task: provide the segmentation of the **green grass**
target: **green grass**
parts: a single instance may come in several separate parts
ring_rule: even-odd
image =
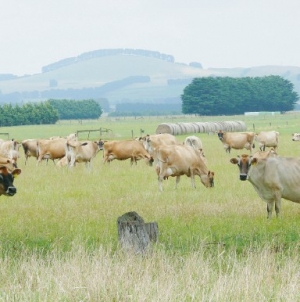
[[[115,161],[103,166],[101,150],[93,161],[91,170],[87,170],[82,163],[70,170],[54,166],[52,162],[42,162],[39,167],[31,157],[25,167],[23,151],[18,163],[23,172],[14,180],[18,191],[14,197],[0,197],[0,258],[3,274],[10,282],[4,282],[0,289],[8,291],[15,286],[15,297],[29,299],[37,300],[40,291],[50,294],[52,300],[73,301],[73,289],[68,287],[68,279],[77,284],[74,276],[87,276],[90,272],[97,281],[99,270],[94,271],[100,261],[109,265],[101,267],[107,274],[100,279],[105,281],[111,273],[119,283],[106,284],[106,291],[98,283],[96,294],[90,287],[89,294],[94,293],[94,300],[126,300],[128,292],[135,292],[136,286],[124,283],[129,270],[139,271],[145,265],[147,269],[137,282],[151,292],[135,293],[140,299],[150,300],[157,287],[147,279],[156,280],[161,278],[160,282],[170,289],[170,300],[180,301],[179,297],[192,301],[191,293],[200,300],[214,293],[215,297],[226,292],[227,301],[237,301],[246,295],[248,301],[257,297],[256,288],[260,286],[266,297],[288,297],[281,292],[284,285],[279,276],[272,279],[277,285],[275,294],[262,284],[256,285],[257,275],[266,277],[269,268],[282,271],[283,276],[295,276],[296,272],[291,272],[292,267],[299,267],[299,225],[300,205],[286,200],[282,201],[282,218],[267,220],[266,203],[261,200],[249,182],[240,182],[237,167],[228,162],[230,158],[247,151],[233,151],[230,155],[226,154],[216,135],[200,133],[208,163],[208,168],[215,172],[215,188],[207,189],[196,178],[196,189],[192,189],[190,179],[183,176],[176,191],[174,177],[163,182],[164,191],[159,193],[156,172],[142,161],[131,167],[129,161]],[[163,122],[163,118],[146,118],[139,120],[131,118],[116,120],[103,118],[99,120],[78,124],[74,121],[64,122],[51,126],[34,126],[3,128],[2,131],[17,139],[66,135],[79,129],[90,129],[104,127],[113,129],[113,137],[103,137],[107,139],[130,139],[132,129],[137,135],[141,127],[148,133],[154,133],[158,124]],[[118,247],[117,218],[128,211],[136,211],[147,222],[157,222],[159,229],[159,241],[154,248],[154,254],[140,263],[138,259],[132,260],[123,257]],[[294,114],[268,118],[212,117],[211,120],[245,120],[249,130],[254,122],[257,130],[276,130],[280,132],[278,154],[288,156],[300,156],[300,143],[291,141],[291,134],[300,130],[299,115]],[[225,285],[231,277],[233,286],[241,282],[239,273],[248,268],[253,288],[251,293],[232,291]],[[36,276],[48,285],[34,281],[29,289],[25,282],[18,292],[16,280],[31,278],[29,274]],[[204,286],[203,290],[193,285],[192,292],[187,283],[189,271]],[[209,117],[174,117],[172,122],[183,121],[209,120]],[[48,281],[44,279],[49,274],[64,284],[65,291],[55,285],[58,281]],[[162,272],[172,274],[180,279],[166,285],[168,278]],[[86,275],[74,274],[74,270],[84,271],[84,267],[90,268]],[[214,282],[221,282],[217,290]],[[182,142],[186,135],[177,137]],[[120,273],[125,265],[127,272]],[[181,286],[186,286],[186,290],[180,291]],[[291,294],[294,301],[297,293]],[[31,268],[26,267],[32,262]]]

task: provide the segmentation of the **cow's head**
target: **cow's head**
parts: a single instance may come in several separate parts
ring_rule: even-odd
[[[237,156],[237,158],[233,158],[229,161],[233,164],[237,164],[239,168],[240,172],[240,180],[244,181],[247,180],[248,174],[250,168],[252,163],[257,161],[257,159],[245,154],[244,154],[240,156]]]
[[[105,141],[104,142],[101,138],[100,140],[95,142],[98,146],[99,151],[100,150],[103,150],[104,145]]]
[[[219,130],[217,134],[218,134],[218,138],[222,141],[223,140],[224,132],[221,130]]]
[[[0,195],[12,196],[15,195],[17,191],[14,185],[13,184],[14,178],[21,173],[21,169],[19,169],[17,168],[10,172],[6,166],[0,166]]]
[[[214,172],[210,171],[209,170],[207,174],[201,174],[200,177],[201,181],[204,185],[206,187],[214,187]]]

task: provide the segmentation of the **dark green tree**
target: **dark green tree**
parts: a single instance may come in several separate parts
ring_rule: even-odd
[[[242,114],[247,111],[286,111],[293,110],[296,103],[299,97],[297,93],[293,90],[293,84],[284,78],[277,76],[267,76],[265,77],[258,77],[252,78],[248,77],[242,78],[218,77],[213,77],[197,78],[193,79],[192,83],[185,87],[183,95],[181,96],[182,102],[182,112],[188,114],[213,115],[221,115]]]

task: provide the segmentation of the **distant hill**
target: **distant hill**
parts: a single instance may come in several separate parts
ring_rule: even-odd
[[[0,75],[0,103],[9,102],[14,103],[45,100],[51,98],[60,98],[81,99],[91,98],[98,99],[105,98],[112,104],[135,102],[150,102],[155,103],[172,102],[176,103],[181,101],[180,97],[185,87],[196,77],[219,76],[242,77],[247,76],[251,77],[273,75],[278,75],[292,82],[296,91],[300,94],[300,67],[288,66],[261,66],[249,68],[215,68],[203,69],[201,63],[193,62],[186,64],[176,62],[173,56],[156,52],[144,50],[120,49],[110,49],[108,50],[99,50],[85,53],[73,58],[69,58],[44,66],[41,73],[19,77],[12,75]]]

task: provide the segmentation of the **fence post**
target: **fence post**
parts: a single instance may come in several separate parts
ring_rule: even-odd
[[[123,250],[137,254],[142,254],[150,250],[151,250],[151,242],[158,242],[158,226],[157,222],[145,224],[143,218],[135,212],[129,212],[117,218],[118,236],[119,242]]]

